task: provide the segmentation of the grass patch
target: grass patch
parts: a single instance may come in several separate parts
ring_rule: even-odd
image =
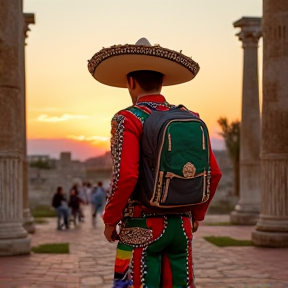
[[[32,247],[31,250],[35,253],[43,253],[60,254],[69,254],[69,243],[51,243],[47,244],[42,244],[38,246]]]
[[[35,218],[34,221],[36,224],[45,224],[50,223],[48,221],[42,218]]]
[[[204,226],[232,226],[234,225],[230,222],[214,222],[216,223],[211,222],[209,223],[203,223]]]
[[[205,240],[219,247],[223,247],[238,246],[253,246],[253,244],[251,240],[240,240],[234,239],[230,237],[224,236],[206,236],[202,238],[206,239]]]
[[[31,210],[31,214],[32,214],[34,218],[52,217],[57,217],[57,215],[55,209],[51,207],[47,206],[38,206]]]

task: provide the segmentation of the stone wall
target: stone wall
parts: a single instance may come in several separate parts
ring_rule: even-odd
[[[64,188],[64,192],[68,195],[70,189],[73,184],[81,180],[85,180],[86,176],[86,172],[84,163],[77,160],[71,160],[71,153],[65,152],[60,154],[60,160],[48,158],[49,162],[51,165],[51,169],[41,169],[33,167],[28,167],[28,178],[29,200],[30,207],[32,208],[39,205],[51,205],[51,200],[58,186],[62,186]],[[32,157],[28,158],[34,160],[38,158]]]

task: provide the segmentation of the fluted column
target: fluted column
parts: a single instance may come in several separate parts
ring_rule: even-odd
[[[261,35],[261,18],[251,17],[244,17],[234,23],[234,27],[238,27],[242,29],[237,35],[243,44],[244,56],[243,76],[242,97],[242,112],[240,132],[240,190],[239,201],[230,216],[230,219],[233,224],[244,225],[254,225],[257,221],[260,209],[260,161],[259,157],[260,151],[260,118],[259,99],[258,76],[258,42]]]
[[[23,65],[22,70],[23,68],[22,87],[22,99],[23,119],[23,123],[22,121],[23,126],[22,130],[23,134],[22,138],[23,142],[23,226],[28,233],[35,233],[34,219],[31,214],[29,206],[28,188],[27,161],[27,152],[26,119],[26,101],[27,103],[26,94],[26,80],[25,74],[26,76],[25,65],[25,40],[28,36],[28,31],[30,31],[29,26],[31,24],[35,24],[35,19],[34,14],[30,13],[24,13],[24,22],[23,45]]]
[[[22,122],[21,102],[21,43],[23,32],[22,0],[1,0],[0,19],[0,113],[0,255],[12,255],[25,254],[30,252],[30,240],[26,232],[22,226],[22,215],[23,211],[22,196],[22,183],[23,166],[22,162],[23,148],[23,142],[21,138],[21,120]]]
[[[252,233],[252,240],[256,245],[278,247],[288,246],[288,80],[287,76],[288,66],[288,0],[263,0],[263,7],[263,99],[261,153],[261,192],[262,198],[261,213],[256,226],[256,230]]]

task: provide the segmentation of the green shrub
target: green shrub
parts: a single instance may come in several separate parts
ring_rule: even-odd
[[[34,218],[52,217],[57,217],[57,214],[54,208],[47,206],[38,206],[31,210],[31,212]]]
[[[212,223],[214,222],[209,222],[205,223],[204,221],[203,225],[206,226],[232,226],[234,225],[230,222],[218,222]]]
[[[50,243],[48,244],[42,244],[38,246],[30,248],[35,253],[43,253],[60,254],[69,254],[69,243]]]
[[[240,240],[234,239],[230,237],[224,236],[204,236],[203,238],[207,241],[219,247],[239,246],[253,246],[253,244],[251,240]]]
[[[51,169],[51,166],[49,162],[44,160],[39,159],[30,163],[30,167],[41,169]]]

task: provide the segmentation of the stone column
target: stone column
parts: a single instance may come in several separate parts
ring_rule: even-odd
[[[28,36],[28,31],[30,31],[29,26],[31,24],[35,24],[35,19],[34,14],[30,13],[24,13],[24,22],[23,45],[23,65],[22,70],[23,68],[22,87],[22,97],[23,119],[23,130],[22,128],[23,134],[23,190],[23,226],[29,234],[35,233],[34,219],[31,214],[29,207],[28,189],[27,168],[27,152],[26,119],[26,84],[25,77],[26,73],[25,68],[25,40]]]
[[[21,78],[22,74],[21,67],[21,60],[22,54],[21,49],[22,45],[23,25],[22,4],[22,0],[2,0],[0,6],[0,104],[0,202],[0,255],[11,255],[26,254],[30,252],[30,240],[27,233],[22,226],[22,215],[23,211],[22,196],[22,182],[23,166],[22,162],[23,148],[23,142],[21,138],[22,119],[21,104]]]
[[[243,81],[242,94],[242,111],[240,133],[240,197],[235,209],[230,215],[230,219],[233,224],[244,225],[255,225],[258,218],[260,207],[260,185],[259,181],[260,175],[260,161],[259,157],[260,151],[260,118],[259,99],[258,76],[258,42],[261,35],[261,18],[244,17],[234,23],[234,27],[238,27],[242,29],[237,35],[243,44],[244,56]]]
[[[262,128],[261,151],[260,157],[261,161],[261,190],[262,198],[261,213],[254,232],[252,232],[252,240],[256,245],[261,246],[281,247],[288,246],[288,79],[287,75],[288,67],[288,0],[263,0],[263,7],[263,97]]]

